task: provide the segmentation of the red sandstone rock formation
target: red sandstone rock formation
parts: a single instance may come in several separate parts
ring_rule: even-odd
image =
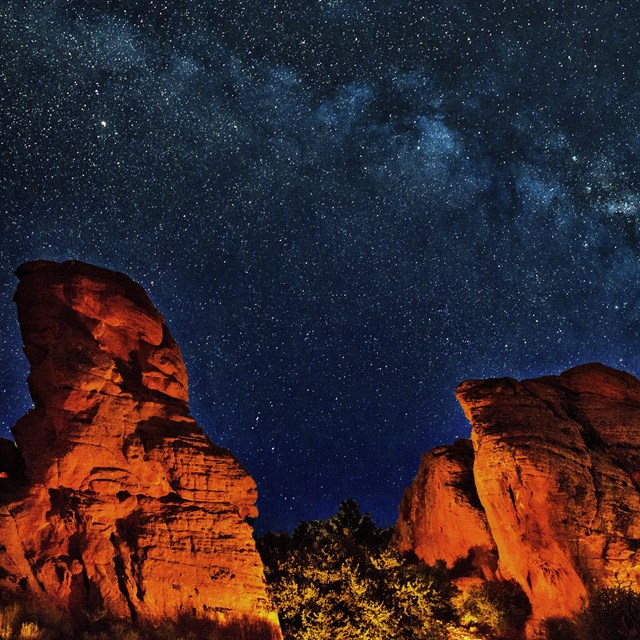
[[[458,387],[458,398],[472,425],[472,438],[475,455],[473,473],[475,486],[488,526],[499,555],[498,576],[517,580],[531,601],[534,619],[575,614],[589,593],[599,586],[624,584],[640,588],[640,381],[628,374],[597,364],[579,366],[558,376],[522,381],[503,379],[464,382]],[[410,544],[416,551],[436,547],[451,564],[465,551],[461,540],[446,544],[434,541],[439,528],[448,529],[455,518],[449,512],[440,523],[436,514],[429,521],[421,513],[439,514],[437,487],[428,486],[434,473],[420,471],[410,495],[427,497],[422,512],[401,510],[399,532],[409,528],[423,537]],[[478,533],[470,533],[465,546],[473,548]],[[469,512],[467,503],[452,508]]]
[[[448,565],[464,575],[479,576],[488,579],[495,577],[497,553],[487,522],[486,516],[478,498],[473,477],[473,464],[474,456],[471,440],[458,440],[454,445],[438,447],[423,455],[418,474],[411,487],[405,490],[400,507],[400,517],[396,526],[395,539],[400,552],[412,551],[427,563],[432,564],[439,559],[445,559]]]
[[[164,321],[141,288],[126,276],[77,262],[56,263],[42,261],[25,264],[18,271],[20,282],[15,297],[25,350],[31,366],[28,383],[35,406],[13,429],[18,449],[4,441],[0,447],[0,470],[9,477],[0,480],[0,588],[45,598],[65,611],[105,610],[112,616],[152,622],[185,614],[214,617],[247,615],[278,622],[267,600],[262,567],[247,519],[257,516],[255,483],[230,452],[213,445],[189,413],[186,372],[179,350]],[[24,461],[24,481],[19,481],[22,473],[19,451]]]

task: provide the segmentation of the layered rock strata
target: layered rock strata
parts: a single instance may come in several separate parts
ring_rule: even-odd
[[[31,366],[28,382],[34,406],[13,428],[17,448],[4,442],[0,448],[0,469],[7,477],[0,481],[0,591],[12,591],[53,602],[64,611],[104,611],[116,618],[153,622],[188,615],[214,617],[249,616],[278,621],[267,600],[262,565],[254,544],[248,520],[257,516],[255,483],[230,452],[213,445],[189,413],[187,376],[181,354],[163,319],[141,287],[123,275],[78,262],[55,263],[40,261],[25,264],[17,271],[20,281],[15,297],[25,352]]]
[[[534,619],[575,614],[597,587],[624,585],[640,589],[640,381],[630,375],[597,363],[576,367],[559,375],[520,381],[507,378],[462,383],[457,390],[458,399],[472,425],[473,459],[473,483],[478,496],[474,516],[470,516],[473,500],[449,500],[452,513],[441,514],[439,491],[428,463],[423,465],[409,494],[414,502],[424,501],[420,508],[402,509],[398,527],[400,544],[414,549],[427,560],[432,558],[423,549],[436,549],[450,565],[481,541],[486,545],[486,534],[461,528],[454,542],[435,541],[440,530],[451,529],[456,520],[485,521],[498,553],[498,577],[517,580],[531,601]],[[446,486],[457,472],[445,470],[437,482]],[[415,538],[402,533],[409,530]],[[420,514],[431,513],[430,519]]]

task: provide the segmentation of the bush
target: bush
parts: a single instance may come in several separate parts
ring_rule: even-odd
[[[458,609],[461,624],[468,627],[475,626],[497,638],[518,638],[521,634],[525,623],[531,612],[531,608],[528,598],[516,581],[489,581],[473,588],[462,598]]]
[[[590,598],[589,604],[572,620],[565,618],[545,620],[545,628],[549,640],[592,640],[596,638],[600,640],[637,640],[640,636],[640,593],[629,587],[619,586],[600,588]]]
[[[550,618],[544,621],[543,627],[546,638],[546,640],[578,640],[576,634],[577,632],[575,623],[571,619],[560,617]]]
[[[450,599],[455,592],[443,562],[432,568],[414,558],[402,557],[389,547],[390,531],[377,528],[369,516],[362,514],[355,501],[347,500],[342,503],[337,513],[327,520],[301,523],[291,537],[286,534],[269,534],[258,542],[265,566],[270,593],[279,612],[282,629],[287,640],[331,640],[340,639],[387,640],[411,638],[415,640],[438,640],[446,637],[445,623],[454,618]]]
[[[37,622],[30,621],[26,622],[23,622],[20,627],[19,636],[20,640],[39,640],[45,637],[45,631],[41,628]]]
[[[640,637],[640,593],[627,587],[614,587],[600,589],[590,598],[589,605],[577,618],[577,635],[580,640],[597,637],[601,640],[627,640]]]
[[[18,603],[9,603],[0,606],[0,640],[67,640],[74,638],[85,640],[274,640],[279,637],[279,630],[268,621],[250,616],[237,617],[224,622],[186,617],[174,622],[167,621],[155,628],[141,628],[130,622],[109,620],[106,615],[94,616],[92,621],[85,615],[82,620],[75,620],[75,627],[56,609],[31,608]]]
[[[5,604],[0,610],[0,640],[9,640],[12,638],[20,624],[22,613],[21,609],[18,604]]]

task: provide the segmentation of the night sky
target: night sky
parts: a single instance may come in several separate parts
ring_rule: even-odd
[[[421,452],[470,433],[453,391],[464,378],[553,374],[581,362],[600,361],[640,375],[640,81],[640,5],[606,0],[561,1],[273,0],[4,0],[0,10],[0,435],[8,436],[10,427],[30,406],[25,380],[27,373],[13,302],[16,266],[29,259],[79,259],[127,273],[147,289],[180,344],[190,376],[191,410],[214,442],[230,448],[259,482],[260,530],[294,527],[298,521],[329,516],[343,498],[353,497],[383,526],[394,522],[402,490],[416,474]]]

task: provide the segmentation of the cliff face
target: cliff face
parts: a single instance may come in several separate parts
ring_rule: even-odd
[[[405,490],[400,506],[400,517],[396,526],[395,540],[400,552],[412,551],[427,563],[432,564],[439,559],[445,559],[450,567],[465,575],[490,579],[495,577],[497,551],[487,523],[486,515],[480,503],[474,483],[473,470],[474,455],[471,440],[458,440],[454,445],[438,447],[423,455],[418,474],[411,487]]]
[[[473,480],[480,505],[476,505],[477,518],[484,516],[498,552],[498,576],[517,580],[531,601],[534,619],[570,615],[579,610],[585,597],[599,586],[624,584],[640,587],[640,381],[627,374],[601,365],[593,364],[576,367],[558,376],[520,381],[509,379],[463,382],[457,390],[458,399],[471,423],[474,453]],[[411,545],[416,550],[434,546],[438,528],[449,529],[452,518],[424,527],[425,519],[417,514],[410,526],[423,536]],[[429,488],[429,474],[420,471],[411,493],[425,495],[422,511],[438,514],[437,498],[430,497],[438,488]],[[456,545],[442,549],[443,559],[453,564],[464,545],[459,539]],[[461,532],[468,548],[473,547],[476,534]],[[468,510],[468,503],[461,506],[454,502],[453,510]],[[400,529],[408,527],[401,508]]]
[[[39,261],[22,266],[18,272],[20,282],[15,296],[26,355],[30,363],[29,387],[35,406],[13,428],[18,449],[5,443],[0,449],[7,478],[0,481],[0,590],[14,590],[34,598],[45,597],[67,611],[104,610],[117,617],[151,622],[184,614],[215,617],[246,615],[277,621],[267,601],[262,567],[247,519],[256,516],[256,485],[230,452],[213,445],[188,412],[187,377],[181,354],[165,323],[140,286],[122,275],[77,262],[55,263]]]

